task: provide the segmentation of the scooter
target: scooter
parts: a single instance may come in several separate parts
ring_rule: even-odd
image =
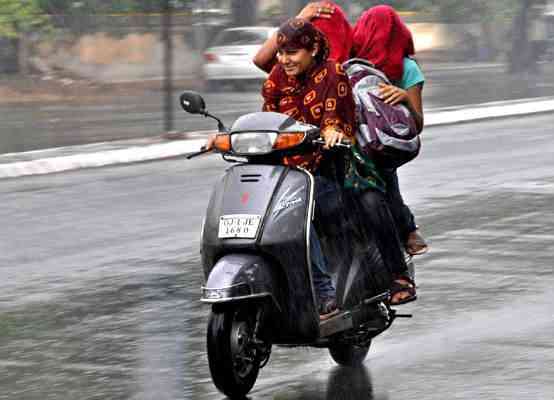
[[[207,349],[210,372],[215,386],[229,398],[241,398],[251,390],[260,371],[269,361],[272,345],[328,348],[333,359],[340,365],[355,366],[363,363],[373,338],[389,328],[396,317],[411,317],[397,313],[389,307],[387,286],[381,282],[390,282],[375,265],[380,263],[379,256],[368,235],[356,234],[356,223],[344,215],[337,216],[325,231],[322,240],[325,253],[337,291],[338,314],[324,321],[320,321],[310,265],[310,224],[314,216],[314,176],[304,169],[282,165],[283,155],[300,154],[311,146],[320,146],[320,130],[315,126],[299,122],[286,115],[272,112],[259,112],[240,116],[228,130],[221,121],[207,111],[203,98],[198,93],[186,91],[180,97],[181,106],[186,112],[212,118],[218,122],[219,130],[214,143],[215,150],[233,164],[216,184],[211,196],[202,228],[201,257],[205,280],[201,297],[202,302],[212,306],[207,329]],[[355,205],[346,201],[343,210],[351,210]],[[190,158],[209,151],[204,149]]]

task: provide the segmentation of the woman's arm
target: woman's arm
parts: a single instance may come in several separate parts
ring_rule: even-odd
[[[276,56],[278,47],[277,42],[277,32],[275,32],[270,38],[266,40],[253,59],[253,63],[259,68],[265,72],[269,73],[273,67],[276,63]]]
[[[407,104],[415,120],[418,133],[422,132],[424,125],[424,117],[422,103],[422,83],[411,87],[407,90],[408,100]]]
[[[340,64],[338,63],[331,67],[331,71],[328,75],[329,83],[327,91],[323,103],[325,104],[320,126],[321,130],[321,134],[324,139],[326,144],[326,148],[332,147],[336,144],[341,142],[345,138],[351,138],[354,136],[355,120],[355,104],[351,86],[349,81]]]
[[[405,90],[393,85],[380,84],[381,92],[381,98],[388,104],[394,105],[402,102],[407,106],[415,119],[416,127],[419,134],[422,130],[424,125],[424,120],[422,102],[422,89],[423,85],[419,84],[412,86],[406,90]]]
[[[253,62],[257,67],[266,72],[269,73],[276,63],[276,57],[278,45],[277,44],[277,31],[270,38],[266,40],[260,49],[254,57]],[[302,18],[310,21],[315,18],[330,18],[334,11],[334,6],[327,1],[320,1],[316,2],[311,2],[303,8],[297,16],[297,18]]]

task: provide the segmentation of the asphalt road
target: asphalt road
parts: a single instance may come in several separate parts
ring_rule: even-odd
[[[0,236],[0,399],[223,399],[210,382],[204,344],[207,308],[198,302],[201,279],[198,250],[200,221],[213,183],[226,165],[213,155],[191,161],[173,160],[0,181],[0,219],[3,223]],[[389,331],[375,340],[362,370],[336,368],[325,350],[276,348],[250,396],[251,400],[382,399],[478,399],[549,400],[554,398],[554,319],[553,226],[554,168],[553,114],[429,129],[424,132],[424,148],[419,158],[401,169],[401,187],[433,249],[417,261],[418,301],[401,309],[415,314],[412,320],[398,320]]]

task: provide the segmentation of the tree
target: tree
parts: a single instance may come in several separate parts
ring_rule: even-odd
[[[19,73],[28,74],[28,58],[29,51],[28,36],[31,32],[35,32],[49,28],[48,17],[42,13],[38,0],[0,0],[0,37],[11,38],[17,40],[17,52]]]
[[[47,16],[42,15],[38,0],[0,0],[0,36],[5,37],[16,38],[24,31],[29,32],[34,29],[43,27],[47,24],[48,20]]]

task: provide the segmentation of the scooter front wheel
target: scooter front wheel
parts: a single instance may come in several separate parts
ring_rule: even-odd
[[[366,346],[359,346],[351,344],[335,343],[329,347],[329,351],[334,361],[340,365],[353,367],[361,365],[365,359],[370,347],[370,343]]]
[[[251,389],[255,383],[260,369],[260,361],[253,343],[253,338],[255,323],[255,316],[248,312],[248,308],[242,309],[238,306],[212,312],[208,323],[207,340],[207,345],[209,366],[213,382],[220,391],[230,398],[243,398]]]

